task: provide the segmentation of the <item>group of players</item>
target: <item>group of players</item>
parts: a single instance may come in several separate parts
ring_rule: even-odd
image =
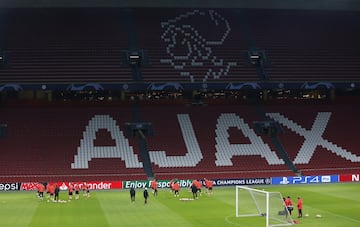
[[[62,202],[64,201],[59,199],[60,189],[59,185],[56,183],[51,182],[47,183],[48,182],[44,183],[39,182],[36,186],[37,191],[37,195],[42,201],[44,198],[44,194],[46,191],[47,197],[47,201],[50,202]],[[72,183],[70,182],[67,187],[68,195],[68,202],[72,201],[74,193],[75,195],[75,200],[79,199],[79,197],[80,191],[84,191],[83,192],[84,197],[89,198],[90,196],[90,185],[85,182],[81,183]]]
[[[294,209],[292,200],[290,196],[285,197],[287,198],[283,198],[285,208],[290,215],[292,215],[293,209]],[[297,208],[298,214],[298,218],[302,218],[303,214],[302,213],[303,201],[301,197],[298,197],[296,206]]]
[[[40,182],[36,184],[37,194],[38,198],[42,200],[44,199],[44,193],[47,194],[46,198],[48,202],[65,202],[59,199],[60,189],[58,183],[48,182],[50,183],[42,183]],[[81,183],[72,183],[70,182],[67,187],[68,195],[68,202],[72,201],[74,195],[76,200],[79,199],[80,191],[82,191],[85,198],[90,198],[90,189],[89,185],[85,182]],[[198,196],[201,196],[203,183],[200,179],[196,179],[192,181],[192,182],[189,188],[193,195],[193,199],[198,199]],[[170,182],[170,192],[174,193],[174,197],[179,197],[180,185],[178,179],[172,179]],[[213,185],[213,181],[204,178],[203,180],[205,185],[206,191],[208,195],[212,194]],[[151,183],[152,192],[156,197],[158,194],[158,184],[155,178]]]
[[[193,199],[198,199],[198,196],[201,196],[202,191],[201,191],[203,184],[201,180],[197,179],[196,179],[192,181],[192,182],[189,189],[190,189],[193,195]],[[171,180],[170,181],[170,192],[174,193],[175,198],[176,197],[179,197],[180,185],[177,179],[173,179]],[[213,181],[212,181],[208,179],[204,178],[205,186],[208,195],[211,195],[212,193],[213,185]],[[151,188],[154,195],[157,196],[158,190],[158,185],[156,180],[155,178],[152,182],[151,180]]]
[[[193,194],[193,200],[197,199],[198,197],[198,192],[201,197],[201,189],[203,184],[201,180],[193,180],[189,188],[189,189]],[[175,197],[179,197],[180,185],[178,180],[173,178],[170,182],[170,191],[172,194],[173,192]],[[208,196],[212,194],[213,183],[212,181],[205,178],[204,179],[205,185],[207,192]],[[158,182],[154,179],[153,179],[150,186],[152,191],[152,195],[157,196],[158,194]],[[136,192],[134,187],[130,187],[130,193],[131,203],[135,202],[135,198]],[[143,192],[144,200],[144,204],[147,204],[148,199],[149,195],[148,190],[145,186],[145,188]]]

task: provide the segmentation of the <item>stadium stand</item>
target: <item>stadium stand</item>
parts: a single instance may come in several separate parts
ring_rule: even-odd
[[[166,81],[187,82],[212,82],[257,81],[261,80],[254,67],[248,64],[245,52],[251,49],[264,49],[272,63],[266,67],[270,81],[358,81],[359,61],[358,53],[360,33],[356,27],[360,16],[356,11],[287,10],[251,9],[246,10],[228,9],[143,9],[139,8],[128,11],[120,8],[110,8],[96,9],[86,8],[84,9],[12,9],[2,16],[3,24],[0,28],[2,36],[1,47],[7,54],[11,67],[1,68],[1,81],[5,83],[31,83],[108,82],[129,82],[133,80],[131,69],[124,62],[124,51],[133,48],[145,50],[149,64],[143,67],[143,80],[147,82],[162,82]]]
[[[126,140],[117,146],[121,134],[120,130],[124,131],[124,126],[119,123],[124,121],[122,120],[131,121],[131,112],[125,108],[109,108],[79,107],[31,107],[27,108],[16,107],[12,108],[7,108],[1,111],[1,120],[8,123],[8,130],[6,138],[0,140],[1,154],[0,166],[1,178],[3,182],[14,181],[28,181],[32,179],[37,179],[47,181],[57,179],[64,179],[72,181],[81,181],[86,179],[103,180],[118,180],[125,177],[131,179],[147,179],[142,168],[126,168],[124,161],[119,158],[114,159],[108,158],[115,153],[120,152],[113,147],[123,148],[126,144]],[[72,167],[75,155],[83,155],[77,150],[83,150],[87,151],[86,162],[89,158],[91,149],[91,143],[99,154],[95,154],[89,164],[88,168],[82,168],[83,166],[77,166],[81,168],[73,168]],[[99,120],[93,118],[101,114],[114,116],[114,121],[117,120],[118,124],[109,126],[102,122],[109,123],[108,118],[104,117]],[[134,154],[138,154],[136,146],[132,147]],[[134,145],[132,137],[127,139]],[[111,129],[112,135],[107,128]],[[137,158],[141,161],[141,157]]]
[[[136,9],[134,13],[138,23],[136,24],[138,45],[143,49],[147,50],[149,59],[149,66],[143,68],[144,81],[155,81],[200,82],[245,81],[253,81],[259,79],[253,67],[247,65],[243,55],[247,49],[245,41],[235,13],[230,10],[210,10],[184,9],[180,10],[172,9],[157,9],[150,11],[143,9]]]
[[[9,128],[6,138],[0,139],[1,155],[1,179],[7,181],[56,178],[73,180],[92,179],[147,179],[141,163],[142,159],[135,139],[124,133],[124,124],[131,121],[131,107],[82,107],[61,107],[26,108],[14,107],[5,109],[0,114],[2,121],[6,122]],[[154,174],[158,179],[181,178],[236,178],[282,176],[296,175],[280,160],[281,155],[272,144],[269,135],[256,132],[254,122],[262,118],[253,105],[243,104],[234,105],[216,104],[200,107],[189,107],[174,104],[162,105],[142,105],[140,112],[144,120],[153,124],[155,135],[146,137],[147,145]],[[359,169],[360,155],[357,150],[356,132],[358,123],[356,117],[360,110],[351,104],[324,104],[320,105],[295,103],[291,105],[280,105],[272,104],[266,105],[266,115],[282,124],[283,132],[276,134],[290,159],[303,174],[308,175],[350,173]],[[272,156],[269,151],[273,151]]]
[[[119,10],[111,9],[12,9],[7,11],[3,19],[7,23],[0,27],[2,36],[0,45],[7,54],[8,66],[0,69],[1,83],[72,83],[132,81],[131,70],[122,64],[123,60],[123,51],[127,49],[128,36],[126,26],[122,21]]]
[[[267,68],[270,80],[277,81],[353,81],[359,79],[359,57],[358,55],[360,32],[358,28],[358,23],[360,15],[358,11],[332,11],[310,10],[258,10],[247,10],[242,12],[248,24],[250,32],[254,41],[259,48],[265,50],[271,60],[271,66]]]
[[[277,135],[289,156],[304,175],[332,174],[337,173],[350,173],[359,169],[360,155],[356,145],[356,135],[357,127],[353,125],[358,121],[357,116],[359,110],[358,106],[350,103],[345,104],[340,102],[324,103],[302,103],[296,102],[296,103],[284,105],[270,105],[266,107],[269,117],[281,119],[281,123],[285,133]],[[280,113],[284,118],[278,118]]]

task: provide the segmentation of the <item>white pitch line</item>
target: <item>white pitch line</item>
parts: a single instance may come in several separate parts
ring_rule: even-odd
[[[314,210],[316,210],[320,212],[324,212],[339,218],[347,219],[348,220],[356,223],[360,223],[360,220],[355,219],[345,216],[336,214],[329,211],[323,210],[318,209],[310,206],[306,206],[309,207]]]

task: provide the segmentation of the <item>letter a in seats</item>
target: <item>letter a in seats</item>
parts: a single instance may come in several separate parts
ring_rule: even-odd
[[[126,168],[142,168],[143,166],[134,152],[132,146],[129,145],[129,141],[125,137],[123,133],[119,128],[114,119],[108,115],[95,115],[89,122],[89,123],[86,127],[86,129],[83,133],[83,138],[80,142],[80,146],[77,150],[77,153],[74,157],[74,161],[71,165],[71,169],[84,169],[88,168],[88,162],[94,158],[121,158],[121,160],[125,161]],[[96,132],[100,129],[106,129],[109,131],[112,138],[116,142],[116,146],[94,146],[93,142],[96,138]]]

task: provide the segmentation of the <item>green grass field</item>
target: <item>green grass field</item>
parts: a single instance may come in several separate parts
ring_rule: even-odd
[[[235,218],[235,187],[214,188],[214,193],[210,196],[204,194],[196,201],[181,201],[167,190],[160,190],[157,198],[151,194],[147,206],[143,203],[142,190],[137,190],[135,203],[131,203],[128,190],[102,191],[91,191],[91,198],[86,199],[81,196],[79,200],[66,203],[57,203],[42,201],[35,197],[35,192],[0,192],[0,226],[18,227],[31,226],[35,227],[50,226],[78,227],[83,226],[105,227],[132,226],[224,226],[257,227],[264,226],[265,221],[263,217],[250,218]],[[310,215],[300,220],[300,226],[309,227],[360,227],[360,184],[347,184],[299,185],[273,187],[275,186],[257,187],[270,191],[278,191],[285,195],[293,196],[295,204],[297,196],[302,196],[304,201],[303,213]],[[191,198],[191,193],[186,189],[181,189],[179,198]],[[60,199],[67,199],[66,192],[61,192]],[[316,218],[315,214],[321,214],[322,218]],[[296,216],[296,210],[293,215]]]

